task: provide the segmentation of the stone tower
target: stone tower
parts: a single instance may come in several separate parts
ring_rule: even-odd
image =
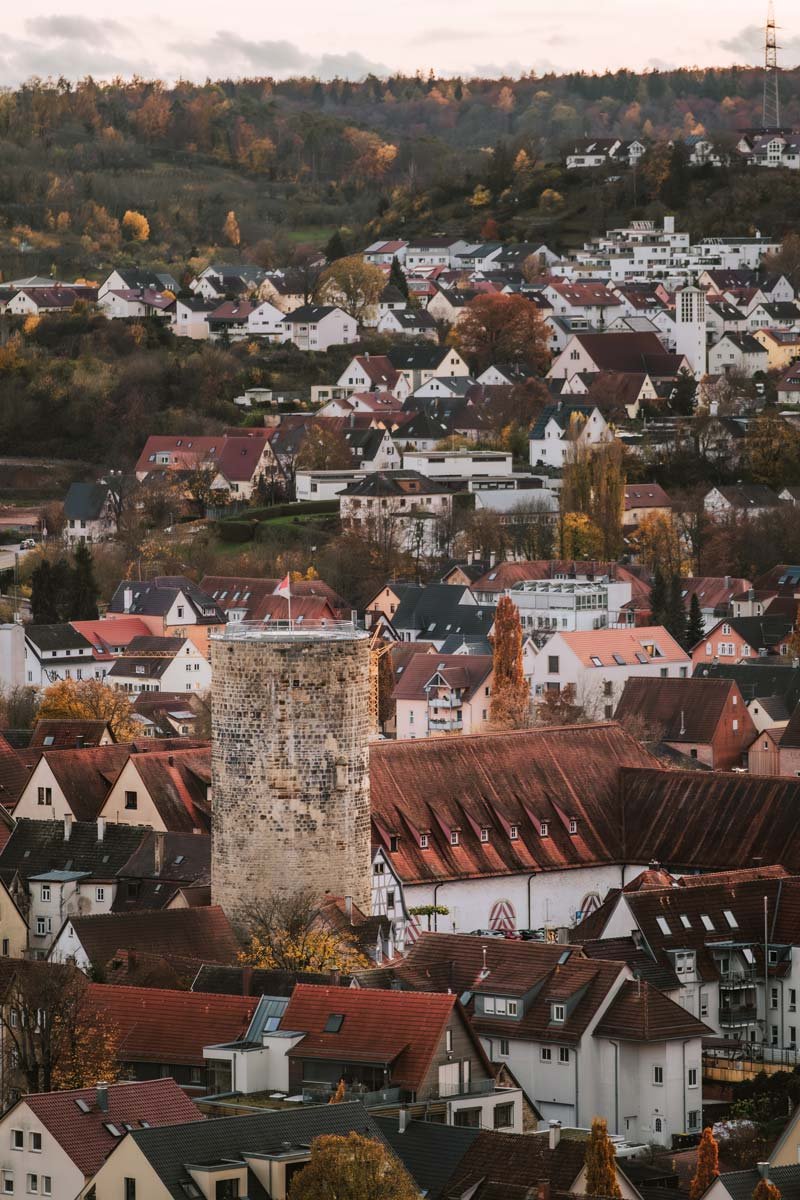
[[[229,625],[211,642],[212,684],[212,798],[213,802],[212,899],[234,919],[253,901],[274,893],[305,888],[351,897],[366,913],[370,911],[371,864],[368,742],[369,728],[369,651],[367,635],[346,622],[313,629],[271,630],[263,626]]]
[[[706,296],[701,288],[686,286],[676,292],[676,303],[675,348],[677,353],[686,356],[697,381],[707,372],[707,321]]]

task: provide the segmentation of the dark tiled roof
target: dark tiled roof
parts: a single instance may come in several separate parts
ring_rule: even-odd
[[[210,875],[210,838],[202,835],[171,832],[158,832],[150,830],[144,837],[129,858],[118,871],[119,878],[132,879],[156,878],[162,880],[184,883],[208,882]],[[157,854],[160,860],[160,869],[156,869]]]
[[[324,986],[336,985],[330,973],[301,972],[251,967],[238,965],[232,966],[204,963],[199,969],[191,987],[191,991],[243,996],[259,996],[263,995],[290,996],[298,982]],[[341,976],[338,983],[342,986],[349,987],[351,976]]]
[[[0,805],[13,808],[28,781],[29,774],[28,769],[22,760],[4,736],[0,732]]]
[[[750,1200],[761,1177],[757,1169],[732,1172],[726,1172],[720,1175],[719,1180],[733,1200]],[[800,1200],[800,1165],[769,1168],[769,1179],[778,1189],[783,1200]]]
[[[404,1132],[400,1133],[397,1118],[375,1117],[375,1122],[389,1145],[416,1183],[423,1195],[433,1200],[438,1200],[445,1186],[457,1170],[465,1154],[480,1135],[480,1130],[476,1128],[459,1128],[421,1120],[409,1121]]]
[[[0,853],[0,876],[9,879],[16,873],[22,880],[54,870],[88,872],[92,878],[111,880],[148,835],[147,828],[107,822],[102,840],[98,838],[97,822],[73,822],[68,842],[64,838],[64,823],[60,821],[44,821],[24,818],[18,821],[10,838]]]
[[[25,638],[40,651],[56,651],[64,649],[75,649],[91,651],[92,647],[90,642],[69,624],[30,624],[25,626]]]
[[[109,491],[108,485],[100,483],[86,483],[74,482],[69,487],[64,502],[64,515],[65,519],[90,520],[95,520],[99,518],[105,504]]]
[[[207,1122],[136,1131],[130,1135],[137,1147],[149,1162],[173,1200],[187,1200],[182,1182],[192,1182],[184,1164],[236,1160],[246,1153],[280,1153],[285,1142],[293,1146],[308,1146],[315,1138],[328,1134],[346,1135],[354,1131],[383,1143],[382,1134],[365,1109],[359,1103],[344,1103],[335,1105],[312,1106],[263,1112],[258,1114],[220,1118]],[[246,1194],[252,1200],[265,1200],[267,1194],[249,1169]]]
[[[580,944],[584,954],[591,958],[610,959],[626,963],[635,976],[664,991],[669,991],[678,987],[679,982],[673,968],[658,961],[642,947],[638,947],[631,936],[591,940],[582,940],[576,934],[576,939]]]
[[[204,1118],[185,1093],[171,1078],[109,1084],[107,1090],[107,1108],[98,1109],[96,1087],[26,1095],[20,1103],[27,1105],[87,1179],[95,1174],[121,1140],[109,1131],[107,1124],[112,1123],[122,1132],[127,1124],[140,1129],[143,1121],[154,1127],[204,1121]],[[78,1100],[90,1108],[88,1112],[78,1107]]]
[[[211,817],[208,790],[211,782],[210,749],[206,747],[161,751],[160,747],[154,752],[135,756],[133,760],[137,773],[165,826],[170,832],[192,834],[197,830],[203,833],[209,833]]]
[[[219,906],[195,908],[141,911],[69,917],[69,922],[93,966],[102,968],[111,960],[118,949],[124,949],[196,958],[200,960],[233,963],[238,957],[240,945],[226,916]]]
[[[412,658],[400,677],[392,695],[395,700],[427,700],[426,684],[441,679],[448,687],[461,689],[463,700],[470,700],[492,671],[493,660],[491,655],[430,655],[422,653]]]
[[[554,1150],[550,1150],[547,1136],[540,1135],[522,1136],[491,1131],[482,1131],[460,1162],[444,1191],[444,1196],[462,1196],[465,1191],[482,1180],[507,1188],[533,1189],[546,1181],[554,1191],[569,1192],[583,1167],[585,1155],[585,1142],[563,1136]],[[510,1194],[499,1191],[497,1195]]]
[[[800,699],[800,668],[793,668],[789,662],[784,663],[776,662],[774,658],[768,661],[756,660],[749,663],[730,664],[714,663],[698,664],[693,675],[705,678],[725,678],[736,682],[746,703],[756,698],[761,699],[780,697],[791,707]]]
[[[99,745],[101,737],[111,733],[107,721],[100,719],[94,720],[38,719],[30,743],[30,747],[61,749],[89,747]]]
[[[594,1036],[641,1042],[652,1042],[708,1036],[711,1029],[647,982],[629,980],[624,982],[594,1030]]]

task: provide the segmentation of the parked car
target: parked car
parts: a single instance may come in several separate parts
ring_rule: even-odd
[[[20,550],[30,550],[36,548],[36,540],[32,536],[21,541],[20,546]]]
[[[504,938],[505,934],[502,930],[494,929],[477,929],[469,932],[471,936],[476,936],[496,938]]]

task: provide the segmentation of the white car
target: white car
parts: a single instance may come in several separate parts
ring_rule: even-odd
[[[36,545],[36,540],[29,537],[20,542],[20,550],[28,550],[35,549]]]

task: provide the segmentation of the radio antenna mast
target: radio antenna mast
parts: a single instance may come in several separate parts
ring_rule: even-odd
[[[768,0],[768,7],[765,42],[765,67],[762,116],[762,125],[765,130],[780,127],[779,71],[777,57],[778,48],[776,34],[776,27],[773,0]]]

